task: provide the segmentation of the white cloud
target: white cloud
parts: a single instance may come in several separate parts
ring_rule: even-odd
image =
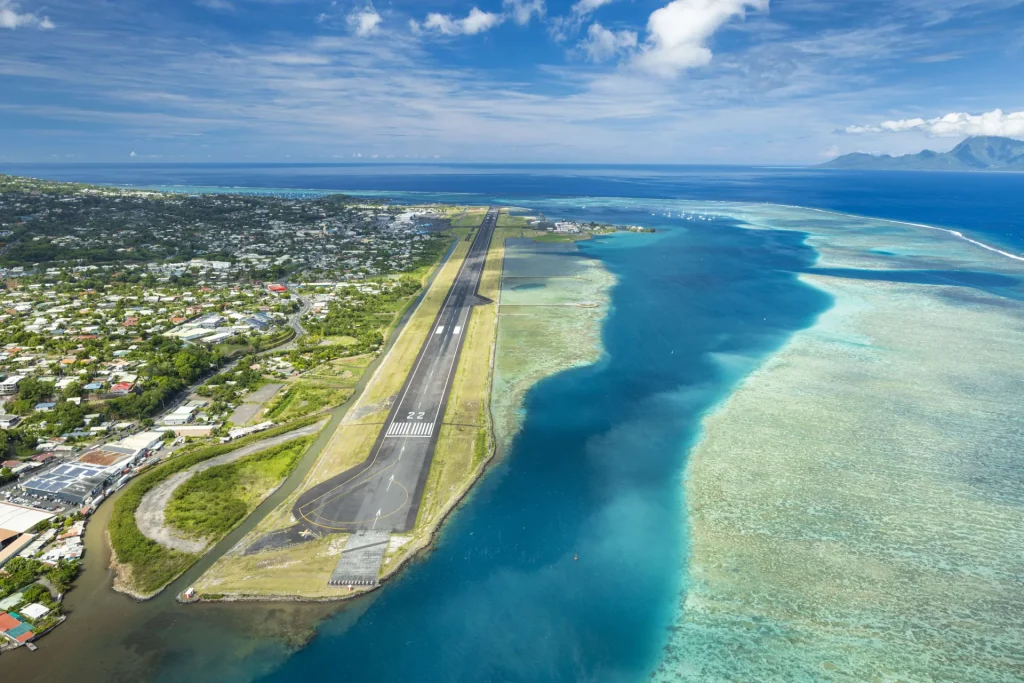
[[[949,113],[944,116],[930,119],[917,118],[885,121],[878,125],[869,125],[865,126],[853,125],[845,128],[845,132],[851,134],[921,132],[933,137],[961,137],[984,135],[1024,138],[1024,111],[1005,113],[998,108],[992,111],[976,115],[964,113]]]
[[[347,21],[351,31],[357,36],[362,37],[368,37],[379,33],[380,25],[384,19],[381,16],[370,4],[364,8],[353,12],[348,16]]]
[[[546,14],[546,7],[545,0],[503,0],[503,6],[505,10],[512,18],[516,24],[523,26],[529,24],[534,15],[541,19]]]
[[[0,0],[0,28],[15,29],[22,27],[33,27],[43,30],[50,30],[55,28],[54,23],[46,16],[41,17],[33,13],[27,12],[21,12],[18,4],[12,0]]]
[[[662,76],[675,76],[685,69],[708,65],[712,58],[712,52],[706,45],[707,40],[721,27],[735,17],[744,18],[748,9],[767,11],[770,0],[674,0],[650,15],[647,27],[648,34],[642,51],[637,55],[635,62],[639,67]]]
[[[414,21],[410,24],[421,30],[435,31],[445,35],[472,35],[487,31],[501,24],[506,19],[503,15],[495,13],[485,12],[474,6],[467,16],[461,19],[455,19],[451,16],[438,13],[430,13],[422,23],[417,25]]]
[[[578,16],[592,13],[604,5],[611,4],[615,0],[579,0],[573,5],[571,10],[573,14]]]
[[[610,60],[622,52],[634,49],[638,43],[638,36],[636,32],[627,30],[613,31],[604,27],[600,23],[595,22],[589,26],[586,38],[580,42],[578,47],[585,53],[590,61],[597,62]]]
[[[578,32],[591,13],[603,6],[611,3],[616,0],[578,0],[571,7],[569,14],[565,16],[553,17],[550,22],[549,32],[554,39],[560,42],[566,40],[569,36]]]

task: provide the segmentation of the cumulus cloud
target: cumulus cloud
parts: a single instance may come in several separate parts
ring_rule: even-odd
[[[597,62],[606,61],[615,57],[620,53],[634,49],[638,43],[638,36],[636,32],[627,30],[614,31],[603,27],[600,23],[594,22],[589,26],[586,38],[580,42],[578,47],[585,53],[590,61]]]
[[[12,0],[0,0],[0,28],[11,29],[11,30],[23,27],[33,27],[42,30],[52,30],[55,26],[48,16],[39,16],[30,12],[22,12],[18,4]]]
[[[650,15],[647,26],[647,36],[642,49],[635,59],[637,66],[656,74],[668,77],[676,76],[685,69],[707,65],[712,60],[712,53],[705,43],[717,30],[734,18],[744,18],[748,9],[767,11],[770,0],[674,0]]]
[[[965,113],[950,113],[940,117],[929,119],[917,118],[885,121],[877,125],[852,125],[844,129],[847,134],[922,132],[933,137],[962,137],[984,135],[1024,138],[1024,111],[1005,113],[999,109],[995,110],[977,115]]]
[[[534,15],[541,19],[546,14],[546,7],[545,0],[503,0],[503,6],[507,14],[509,14],[515,23],[522,26],[528,25]]]
[[[414,29],[432,31],[446,35],[472,35],[487,31],[501,24],[505,19],[504,15],[482,11],[478,7],[473,7],[467,16],[461,19],[455,19],[451,16],[438,13],[430,13],[420,25],[413,20],[410,24]]]
[[[356,36],[363,37],[368,37],[379,33],[380,24],[383,20],[380,14],[370,4],[364,8],[355,11],[348,15],[347,22],[351,30]]]

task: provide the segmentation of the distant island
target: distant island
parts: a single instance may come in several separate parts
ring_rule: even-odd
[[[1011,171],[1024,172],[1024,142],[1010,138],[991,136],[978,136],[965,139],[950,151],[943,153],[927,150],[914,154],[893,157],[889,155],[875,155],[864,153],[855,153],[844,155],[820,165],[819,168],[871,170],[966,171]]]

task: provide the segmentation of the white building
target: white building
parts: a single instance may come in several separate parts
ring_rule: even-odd
[[[0,395],[12,395],[17,393],[19,383],[26,378],[22,375],[13,375],[0,382]]]

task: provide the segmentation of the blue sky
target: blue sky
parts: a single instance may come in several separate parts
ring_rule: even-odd
[[[988,133],[1024,137],[1024,0],[461,0],[399,0],[373,2],[336,0],[0,0],[0,162],[417,161],[806,164],[851,151],[902,153],[928,148],[946,150],[967,134]]]

